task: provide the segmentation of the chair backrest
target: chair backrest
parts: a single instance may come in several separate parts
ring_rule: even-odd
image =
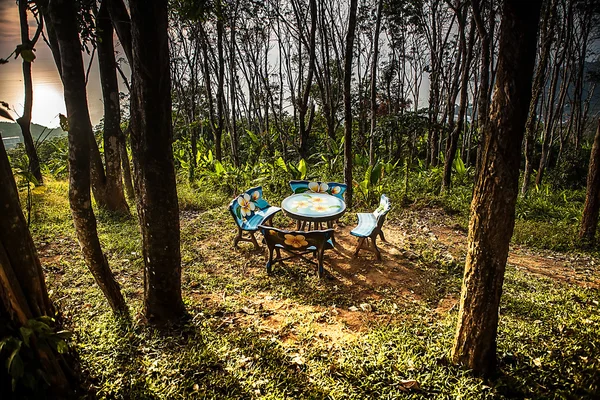
[[[268,247],[272,248],[276,245],[280,245],[286,249],[293,251],[304,251],[313,246],[317,249],[323,249],[328,240],[332,238],[334,231],[333,229],[310,231],[289,231],[269,226],[259,225],[258,227],[263,235]]]
[[[301,180],[293,180],[289,183],[292,190],[294,194],[308,192],[326,193],[334,196],[344,200],[344,194],[347,188],[346,184],[334,182],[324,182]]]
[[[391,204],[388,197],[383,193],[380,198],[380,202],[378,208],[372,213],[377,219],[377,226],[379,230],[382,227],[385,220],[386,215],[391,209]]]
[[[247,220],[252,217],[257,210],[261,210],[269,207],[269,203],[263,198],[262,186],[257,187],[254,187],[239,195],[231,201],[228,207],[237,224],[241,226],[245,220]]]

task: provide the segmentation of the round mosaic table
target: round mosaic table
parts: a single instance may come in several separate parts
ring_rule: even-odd
[[[281,206],[285,214],[291,218],[297,220],[300,226],[300,222],[312,224],[313,223],[316,225],[325,222],[335,221],[343,215],[346,209],[346,204],[342,199],[325,193],[306,193],[294,194],[284,199]]]

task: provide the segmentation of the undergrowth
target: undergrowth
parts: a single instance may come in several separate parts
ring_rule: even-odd
[[[441,296],[404,297],[397,287],[379,287],[365,297],[333,272],[333,279],[318,280],[312,268],[301,262],[288,262],[268,276],[264,271],[264,256],[243,245],[239,251],[230,246],[235,231],[225,206],[231,195],[217,190],[180,185],[181,237],[184,300],[191,319],[182,329],[158,333],[135,319],[130,325],[115,319],[85,266],[78,250],[68,210],[65,182],[49,181],[45,190],[34,194],[34,211],[31,228],[43,262],[52,299],[57,303],[74,335],[71,343],[79,353],[90,396],[102,399],[184,399],[191,398],[242,399],[326,398],[335,399],[435,398],[439,399],[568,398],[597,398],[600,392],[600,318],[598,314],[599,291],[540,277],[508,266],[501,307],[498,343],[499,375],[491,380],[482,380],[449,362],[458,308],[440,309]],[[141,314],[144,276],[134,209],[132,218],[119,218],[106,214],[99,214],[100,239],[133,315]],[[426,244],[414,246],[418,257],[407,267],[424,275],[431,291],[456,299],[460,290],[461,266]],[[441,197],[428,197],[464,219],[467,189],[457,189]],[[542,212],[538,206],[539,220],[527,219],[531,226],[516,226],[524,232],[521,241],[535,228],[548,234],[560,221],[566,202],[552,211],[558,217],[541,226]],[[360,321],[360,329],[339,325],[341,316]],[[275,204],[283,194],[267,190],[265,196]],[[383,188],[397,199],[403,195],[397,187]],[[392,211],[389,221],[392,225],[401,212],[400,206]],[[559,237],[546,244],[550,247],[562,242]],[[531,244],[541,244],[538,237]]]

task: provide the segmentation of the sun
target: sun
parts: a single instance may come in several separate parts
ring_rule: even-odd
[[[59,125],[58,113],[66,114],[66,109],[60,83],[40,83],[35,85],[34,83],[33,94],[32,122],[49,127],[55,127]]]

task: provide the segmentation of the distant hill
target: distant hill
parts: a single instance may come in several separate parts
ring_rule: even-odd
[[[4,142],[5,148],[13,148],[19,143],[23,143],[23,139],[19,125],[15,123],[5,122],[0,122],[0,135]],[[43,140],[66,135],[66,132],[59,127],[55,128],[48,128],[34,123],[31,126],[32,135],[35,142],[41,137]]]

